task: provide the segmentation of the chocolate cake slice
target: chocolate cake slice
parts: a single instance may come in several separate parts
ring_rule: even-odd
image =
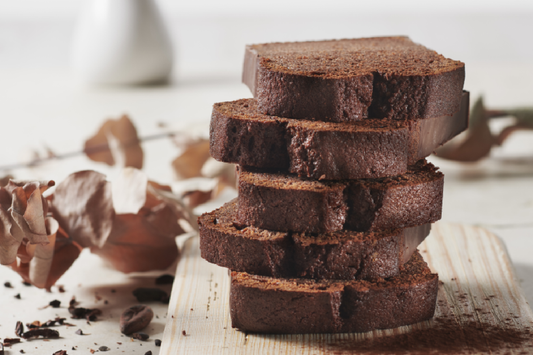
[[[237,207],[235,199],[218,210],[202,215],[198,220],[199,227],[201,256],[208,261],[229,269],[254,274],[284,278],[293,277],[320,279],[378,279],[397,275],[402,265],[407,262],[417,247],[430,232],[430,224],[403,229],[391,229],[365,233],[349,231],[340,231],[315,235],[304,233],[284,233],[237,225],[234,221]]]
[[[452,116],[443,116],[419,120],[393,121],[370,119],[355,123],[336,123],[289,119],[261,114],[257,109],[257,103],[253,98],[214,104],[210,127],[210,155],[220,161],[261,168],[273,168],[316,179],[338,180],[343,179],[377,178],[405,174],[408,166],[429,155],[434,150],[464,130],[468,124],[469,95],[465,91],[462,96],[461,109]]]
[[[314,233],[324,233],[343,229],[359,231],[410,227],[435,222],[441,218],[444,176],[430,163],[422,160],[408,168],[405,174],[389,178],[367,179],[336,181],[314,180],[276,172],[268,172],[252,168],[238,167],[238,210],[235,221],[240,224],[269,230]]]
[[[464,63],[446,58],[432,50],[413,42],[406,37],[379,37],[308,42],[273,43],[250,45],[246,47],[243,72],[243,81],[251,90],[258,103],[258,110],[265,114],[283,117],[335,122],[354,122],[368,117],[400,120],[418,118],[427,118],[453,114],[459,109],[465,74]]]
[[[438,287],[438,276],[432,273],[417,251],[398,275],[388,279],[372,282],[363,280],[349,281],[290,279],[281,279],[236,272],[231,272],[230,305],[230,313],[233,327],[243,331],[257,333],[282,333],[286,334],[364,332],[376,329],[392,328],[415,323],[431,318],[434,314]]]

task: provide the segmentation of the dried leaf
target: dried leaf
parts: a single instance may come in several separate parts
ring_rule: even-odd
[[[55,192],[50,198],[51,204],[50,209],[53,215],[69,237],[83,247],[100,246],[104,245],[113,227],[114,212],[111,185],[106,179],[104,175],[94,171],[83,171],[72,174],[57,186]]]
[[[13,235],[13,233],[11,233],[14,223],[11,216],[7,211],[8,210],[0,207],[0,263],[4,265],[12,264],[16,260],[17,252],[23,240],[23,236],[21,233]],[[4,192],[7,194],[5,191],[0,189],[0,197]]]
[[[174,237],[184,233],[179,221],[183,214],[176,214],[176,209],[152,191],[160,191],[157,187],[167,190],[170,188],[148,181],[145,175],[141,171],[133,169],[125,169],[114,183],[122,185],[113,189],[113,199],[122,211],[128,210],[127,204],[131,203],[130,211],[135,213],[121,213],[116,215],[111,233],[105,244],[100,248],[91,246],[91,251],[100,256],[113,265],[118,270],[125,272],[145,271],[157,269],[165,269],[175,261],[179,253]]]
[[[34,256],[30,262],[29,271],[29,278],[31,283],[37,287],[41,288],[45,288],[52,264],[52,258],[54,257],[54,253],[56,238],[56,234],[59,226],[56,220],[50,217],[45,220],[46,224],[46,231],[48,235],[48,239],[49,243],[45,245],[36,245],[35,247]]]
[[[193,190],[195,191],[186,191],[182,196],[183,201],[187,204],[188,207],[193,208],[194,208],[202,204],[207,202],[213,198],[213,190],[205,191],[197,190]]]
[[[124,167],[133,167],[141,169],[143,165],[143,151],[135,127],[127,115],[123,115],[120,119],[116,120],[108,119],[100,128],[96,134],[85,142],[84,151],[91,160],[105,163],[112,166],[120,161]]]
[[[0,263],[5,265],[12,264],[16,261],[17,254],[20,250],[22,258],[27,254],[29,259],[33,256],[31,244],[48,244],[49,242],[45,224],[45,218],[47,210],[47,204],[46,200],[42,198],[42,193],[55,184],[53,181],[39,182],[19,182],[11,181],[4,187],[0,187]],[[26,252],[26,247],[30,247],[30,253]]]
[[[58,228],[53,245],[53,251],[47,250],[48,254],[42,254],[38,251],[36,246],[31,247],[36,253],[37,260],[34,258],[28,258],[24,259],[19,251],[17,262],[13,263],[10,267],[16,272],[27,282],[41,288],[49,290],[57,281],[70,267],[77,258],[81,252],[82,247],[70,239],[58,225]],[[50,244],[46,246],[50,250]],[[28,249],[28,244],[25,249]],[[53,228],[56,226],[50,226]],[[51,255],[51,258],[47,258]]]
[[[205,139],[201,139],[197,141],[190,142],[180,156],[179,156],[172,162],[172,166],[178,179],[185,179],[200,176],[202,168],[206,160],[210,157],[209,150],[209,141]]]
[[[496,138],[495,140],[495,144],[500,145],[502,145],[505,140],[515,131],[528,129],[529,130],[533,129],[533,127],[528,124],[518,123],[515,124],[504,128]]]
[[[14,178],[12,175],[7,175],[1,178],[0,179],[0,187],[2,187],[6,186],[9,182],[11,180]]]
[[[106,243],[102,248],[92,247],[91,251],[101,257],[112,265],[116,269],[125,273],[141,271],[146,271],[158,269],[165,269],[171,265],[176,259],[179,253],[174,237],[184,232],[180,230],[176,230],[169,234],[162,234],[158,227],[149,222],[149,218],[153,219],[154,215],[159,213],[156,211],[143,211],[142,214],[126,214],[116,215],[112,231]],[[163,221],[169,216],[165,213]]]
[[[516,118],[518,124],[522,127],[526,127],[533,128],[533,108],[531,107],[527,107],[525,108],[520,108],[505,110],[503,111],[506,115],[511,116]]]
[[[476,102],[470,113],[470,120],[466,138],[461,142],[457,144],[447,144],[436,150],[436,155],[442,158],[452,160],[466,162],[472,162],[477,161],[489,155],[491,149],[495,141],[488,124],[489,116],[483,104],[482,96]]]
[[[173,211],[173,215],[177,218],[179,224],[185,232],[198,231],[197,217],[192,211],[184,202],[184,201],[177,196],[171,192],[155,188],[151,185],[148,186],[148,191],[160,200],[165,202],[168,207]]]
[[[117,214],[124,214],[129,213],[136,214],[145,204],[146,200],[148,179],[146,175],[138,169],[130,168],[125,168],[120,171],[118,177],[114,181],[112,185],[112,192],[114,208]]]

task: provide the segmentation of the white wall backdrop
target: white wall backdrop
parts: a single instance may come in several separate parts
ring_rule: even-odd
[[[468,66],[486,63],[505,63],[516,64],[533,62],[533,1],[519,0],[468,1],[464,0],[432,1],[409,0],[405,1],[298,1],[274,0],[267,2],[235,0],[220,1],[216,0],[192,1],[158,0],[175,45],[177,76],[231,76],[237,79],[241,68],[244,45],[248,43],[389,35],[403,34],[449,57],[466,62]],[[83,9],[84,0],[0,0],[0,66],[21,68],[64,67],[69,65],[69,53],[77,17]]]

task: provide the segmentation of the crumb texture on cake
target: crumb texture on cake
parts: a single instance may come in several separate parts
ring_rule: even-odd
[[[308,179],[273,171],[242,167],[237,168],[238,182],[238,209],[235,220],[240,224],[270,230],[293,232],[322,233],[340,230],[368,231],[381,229],[402,228],[435,222],[441,218],[444,175],[430,163],[422,160],[410,166],[405,174],[384,178],[333,181]]]
[[[246,47],[242,81],[248,86],[259,103],[258,107],[262,113],[284,117],[336,122],[352,122],[368,118],[393,119],[397,120],[426,118],[452,114],[459,110],[465,75],[464,63],[446,58],[434,51],[413,42],[408,37],[378,37],[368,38],[305,42],[254,44]]]
[[[390,277],[398,274],[400,268],[411,256],[418,246],[430,232],[430,224],[402,229],[397,228],[364,233],[345,230],[320,234],[298,233],[285,233],[244,226],[236,223],[237,201],[233,200],[219,209],[202,215],[198,220],[199,227],[201,256],[206,260],[231,270],[246,272],[252,274],[280,277],[295,277],[321,279],[374,279]]]
[[[392,328],[422,321],[430,318],[434,315],[438,286],[438,276],[432,273],[418,252],[415,252],[398,276],[373,282],[364,280],[348,281],[289,279],[281,279],[236,272],[231,272],[230,309],[232,326],[243,331],[258,333],[283,333],[288,334],[321,333],[364,332],[376,329]]]
[[[315,179],[337,180],[346,179],[375,178],[405,174],[408,166],[427,156],[438,147],[464,130],[468,121],[468,92],[463,92],[461,110],[452,116],[444,116],[408,121],[389,121],[370,119],[354,123],[338,123],[290,119],[262,114],[257,110],[257,101],[253,99],[243,99],[230,102],[215,103],[210,125],[210,155],[220,161],[261,168],[272,168]]]

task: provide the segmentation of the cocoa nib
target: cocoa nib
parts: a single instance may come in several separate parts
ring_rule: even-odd
[[[132,333],[131,337],[135,339],[145,341],[149,339],[149,335],[145,333],[142,332]]]
[[[75,308],[69,308],[69,311],[72,316],[72,318],[77,319],[85,319],[88,321],[94,321],[96,320],[98,315],[102,313],[100,309],[90,309],[81,307],[77,307]]]
[[[151,308],[147,306],[143,305],[137,305],[129,308],[125,310],[122,314],[120,318],[120,329],[123,334],[128,335],[139,331],[145,328],[151,321],[153,317],[153,312]]]
[[[137,288],[132,292],[139,302],[145,302],[158,301],[164,303],[169,303],[169,298],[168,294],[164,291],[160,289],[156,288]]]
[[[69,303],[69,307],[68,310],[72,317],[72,318],[77,319],[85,319],[88,321],[94,321],[96,320],[98,315],[102,313],[100,309],[94,308],[96,309],[92,309],[80,307],[76,307],[77,303],[75,297],[73,297]]]
[[[61,303],[59,300],[54,300],[50,302],[49,305],[54,308],[59,308]]]
[[[66,318],[63,318],[57,317],[53,320],[49,320],[42,324],[41,326],[44,327],[48,327],[58,325],[62,325],[73,326],[73,324],[67,323],[65,322]]]
[[[21,341],[21,339],[19,338],[4,338],[3,343],[4,346],[11,346],[13,344],[20,343]]]
[[[47,328],[39,328],[35,329],[31,329],[21,335],[24,339],[28,339],[37,337],[41,337],[46,339],[55,338],[59,338],[59,332],[55,330]]]
[[[68,355],[66,350],[59,350],[55,352],[54,351],[53,355]]]
[[[22,335],[24,332],[24,326],[22,322],[21,321],[17,321],[15,329],[15,333],[18,337],[22,337]]]

